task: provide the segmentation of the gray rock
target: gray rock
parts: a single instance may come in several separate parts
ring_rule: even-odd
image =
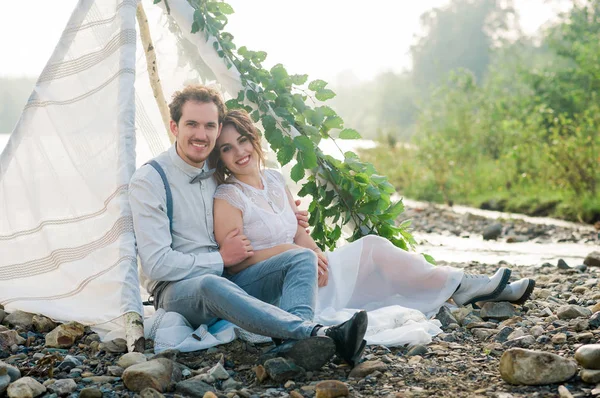
[[[600,328],[600,311],[595,313],[589,318],[589,327],[593,329],[597,329]]]
[[[561,259],[559,259],[557,264],[557,268],[562,269],[570,269],[571,267],[567,264],[565,260]]]
[[[411,356],[420,355],[422,356],[428,353],[428,351],[427,347],[423,345],[418,344],[410,348],[406,354],[406,356]]]
[[[567,340],[567,335],[564,333],[556,333],[551,339],[552,343],[555,344],[564,344]]]
[[[477,339],[481,341],[485,341],[496,333],[496,329],[476,328],[471,330],[471,332]]]
[[[513,332],[514,330],[515,329],[509,326],[505,326],[499,331],[494,339],[494,341],[498,342],[503,343],[508,340],[508,336],[510,336]]]
[[[124,371],[124,370],[122,367],[118,366],[108,366],[107,369],[107,374],[111,376],[121,377]]]
[[[287,360],[284,358],[274,358],[266,361],[263,366],[269,375],[271,379],[279,383],[284,382],[288,380],[292,380],[305,374],[304,369],[298,366],[292,361]]]
[[[559,307],[557,311],[557,315],[559,319],[572,319],[580,317],[588,317],[593,314],[590,312],[592,311],[587,308],[576,305],[566,305]]]
[[[574,376],[577,370],[577,364],[573,361],[551,353],[516,348],[512,348],[504,352],[500,361],[500,373],[503,379],[508,383],[518,385],[522,384],[527,385],[540,385],[564,382]]]
[[[30,377],[23,377],[10,384],[7,389],[7,394],[9,398],[29,398],[36,397],[46,392],[46,387],[41,384],[34,379]]]
[[[51,384],[47,386],[47,390],[58,395],[58,396],[62,396],[67,395],[77,390],[77,386],[76,382],[72,379],[60,379]]]
[[[101,343],[100,342],[99,348],[100,350],[111,353],[126,353],[127,351],[127,344],[126,340],[121,338],[118,338],[107,342]]]
[[[117,365],[125,369],[133,365],[140,363],[146,362],[147,358],[144,354],[137,352],[131,352],[125,354],[118,359]]]
[[[207,392],[216,392],[214,388],[208,384],[204,382],[197,377],[194,377],[176,384],[175,391],[180,394],[187,397],[196,398],[203,398]]]
[[[222,382],[222,389],[226,391],[231,390],[236,390],[242,387],[243,385],[241,382],[237,381],[232,378],[230,378]]]
[[[507,302],[486,302],[481,309],[480,315],[482,319],[487,320],[497,320],[501,321],[520,315],[515,309],[513,305]]]
[[[57,324],[50,319],[44,316],[40,315],[34,315],[32,319],[32,323],[33,327],[37,332],[42,333],[47,333],[51,331],[57,327]]]
[[[472,313],[471,313],[467,315],[461,320],[461,326],[466,327],[470,324],[473,323],[482,323],[483,321],[480,317]]]
[[[176,382],[181,379],[181,372],[178,366],[172,361],[165,358],[159,358],[145,362],[130,366],[124,372],[122,377],[125,385],[130,391],[138,392],[147,387],[153,388],[160,392],[164,392],[168,387],[172,381]]]
[[[509,340],[503,343],[503,346],[508,348],[513,347],[527,348],[530,347],[535,344],[536,340],[533,336],[529,335],[525,335],[527,336],[524,336]]]
[[[575,353],[575,359],[583,368],[589,369],[600,370],[600,344],[587,344],[589,345],[584,345],[578,348]]]
[[[499,223],[495,223],[485,227],[482,233],[484,241],[485,240],[494,240],[498,238],[502,233],[503,226]]]
[[[600,370],[584,369],[582,369],[579,375],[582,380],[587,383],[591,384],[595,384],[600,383]]]
[[[164,395],[154,389],[150,388],[146,388],[139,393],[140,397],[141,398],[164,398]],[[174,396],[178,397],[181,395],[176,395]]]
[[[82,366],[82,363],[76,358],[70,355],[68,355],[64,357],[63,361],[58,364],[57,366],[58,370],[69,371],[74,368]]]
[[[544,334],[544,329],[543,327],[539,325],[535,325],[530,329],[530,333],[536,338]]]
[[[441,322],[443,328],[445,328],[449,326],[449,325],[453,323],[458,324],[458,323],[457,319],[453,316],[452,312],[446,307],[442,306],[435,317],[435,318]]]
[[[377,371],[382,372],[386,371],[389,367],[381,361],[366,361],[361,363],[360,363],[353,368],[348,377],[359,378],[357,379],[363,378]]]
[[[0,350],[10,351],[11,347],[15,345],[23,344],[26,341],[14,330],[9,330],[0,332]]]
[[[600,252],[596,251],[587,255],[584,261],[584,264],[591,267],[600,267]]]
[[[585,264],[582,264],[575,266],[574,269],[578,270],[578,271],[583,273],[584,272],[587,270],[587,266]]]
[[[6,314],[4,310],[2,309],[0,309],[0,323],[3,322],[3,321],[6,316]]]
[[[219,363],[217,363],[214,367],[209,370],[208,373],[210,375],[216,379],[221,380],[226,380],[230,377],[229,374],[225,368]]]
[[[6,375],[6,373],[9,377],[11,382],[15,381],[21,377],[21,373],[19,369],[13,366],[2,361],[0,361],[0,375]]]
[[[22,328],[26,330],[30,330],[32,326],[33,318],[34,314],[28,313],[21,311],[17,310],[9,314],[5,317],[5,321],[10,325]]]
[[[79,398],[102,398],[103,394],[100,390],[94,387],[89,387],[82,389],[79,394]]]
[[[11,382],[11,379],[9,375],[5,373],[6,374],[2,374],[0,371],[0,396],[4,393]]]

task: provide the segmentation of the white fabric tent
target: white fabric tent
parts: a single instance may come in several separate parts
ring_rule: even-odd
[[[100,332],[115,332],[124,326],[125,314],[143,312],[131,215],[127,197],[128,182],[135,169],[167,148],[169,140],[150,82],[144,49],[141,44],[136,21],[137,0],[80,0],[71,17],[55,50],[40,77],[7,146],[0,156],[0,302],[8,311],[19,310],[43,314],[59,321],[76,321],[93,326]],[[242,87],[239,74],[234,68],[228,69],[213,47],[213,40],[191,32],[194,10],[186,0],[169,0],[170,14],[164,8],[164,1],[157,6],[148,0],[145,8],[157,58],[160,83],[167,98],[188,83],[215,84],[226,97],[236,97]],[[387,311],[369,312],[371,331],[370,343],[391,345],[431,341],[430,336],[439,333],[439,323],[427,321],[422,313],[391,305]],[[235,335],[230,324],[214,331],[214,340],[203,339],[201,347],[190,335],[194,331],[182,322],[161,322],[174,316],[160,314],[147,320],[146,332],[165,347],[177,346],[183,349],[197,349],[233,339]],[[318,318],[325,325],[346,320],[352,312],[323,311]],[[201,327],[197,333],[204,335],[207,331]]]
[[[0,156],[0,302],[9,311],[17,309],[46,315],[58,321],[75,320],[102,330],[113,330],[121,326],[123,313],[142,313],[132,221],[127,198],[127,183],[136,168],[168,147],[169,140],[150,86],[145,58],[136,23],[137,0],[80,0],[73,13],[52,56],[43,70],[5,149]],[[227,68],[212,46],[198,34],[190,35],[194,9],[184,0],[169,0],[170,16],[165,13],[163,1],[158,7],[149,0],[145,6],[157,55],[162,87],[167,98],[187,82],[209,83],[217,80],[219,89],[229,96],[236,96],[241,86],[238,72]]]

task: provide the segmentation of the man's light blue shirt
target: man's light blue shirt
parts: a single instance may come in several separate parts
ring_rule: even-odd
[[[176,281],[206,274],[222,275],[223,263],[214,235],[213,212],[213,196],[218,185],[213,177],[191,184],[190,180],[203,171],[208,171],[207,161],[202,169],[189,165],[178,155],[175,145],[155,158],[163,169],[170,184],[173,202],[173,231],[169,231],[169,221],[166,211],[166,193],[161,177],[151,165],[144,165],[135,172],[130,182],[129,191],[129,199],[133,215],[134,228],[141,265],[140,277],[143,286],[151,293],[160,281]]]

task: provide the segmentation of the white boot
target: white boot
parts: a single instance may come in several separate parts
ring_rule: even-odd
[[[510,282],[505,288],[498,296],[493,299],[483,301],[506,301],[515,304],[522,304],[529,299],[533,291],[535,286],[535,281],[532,279],[524,278],[514,282]]]
[[[509,280],[511,273],[510,269],[502,267],[491,277],[483,275],[464,274],[460,286],[452,296],[452,298],[457,305],[462,306],[481,301],[488,301],[497,297],[505,288]]]

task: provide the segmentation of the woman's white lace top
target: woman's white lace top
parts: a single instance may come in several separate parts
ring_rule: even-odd
[[[260,176],[265,189],[261,190],[244,183],[232,176],[228,179],[229,183],[220,185],[215,194],[215,198],[226,200],[231,205],[241,210],[243,217],[244,233],[250,241],[254,250],[260,250],[287,243],[292,243],[297,230],[297,221],[286,194],[284,178],[279,172],[266,168]]]

